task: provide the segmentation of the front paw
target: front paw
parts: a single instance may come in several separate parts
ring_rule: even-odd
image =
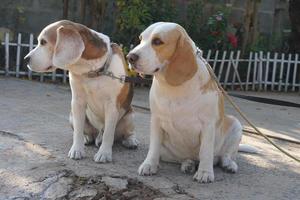
[[[193,178],[195,180],[201,183],[209,183],[214,181],[214,173],[213,171],[209,171],[198,169],[198,170],[195,174]]]
[[[95,153],[94,160],[95,162],[104,163],[111,162],[112,160],[112,151],[111,149],[109,150],[102,149],[101,146],[100,148],[96,154]]]
[[[138,170],[139,175],[144,176],[150,176],[156,174],[158,168],[158,164],[150,163],[151,162],[146,162],[144,161],[140,166]]]
[[[84,145],[73,144],[70,150],[69,149],[68,157],[72,159],[79,160],[77,159],[81,159],[85,156]]]
[[[122,141],[122,145],[129,149],[135,149],[137,148],[139,143],[137,139],[136,139],[134,135],[131,136],[126,139],[125,139]]]

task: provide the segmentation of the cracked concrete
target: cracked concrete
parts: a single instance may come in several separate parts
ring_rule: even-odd
[[[149,112],[137,108],[135,121],[137,136],[141,144],[137,150],[129,150],[116,143],[113,149],[113,162],[108,164],[97,164],[92,159],[97,150],[95,146],[86,146],[87,157],[83,160],[75,161],[67,158],[67,154],[72,142],[72,132],[68,123],[71,95],[67,86],[40,83],[10,78],[0,77],[0,199],[55,199],[156,199],[271,199],[298,199],[300,195],[300,165],[280,153],[260,137],[244,134],[243,142],[258,147],[260,150],[258,155],[244,154],[239,154],[238,159],[239,170],[237,174],[230,174],[223,172],[220,168],[215,168],[215,182],[211,184],[200,184],[192,181],[192,175],[181,174],[179,164],[161,163],[158,174],[151,177],[141,177],[137,175],[137,169],[145,157],[147,152],[149,141]],[[284,136],[294,140],[300,141],[300,114],[299,109],[259,104],[237,99],[235,100],[245,113],[263,130],[267,131],[271,134]],[[146,89],[135,89],[134,105],[148,106],[148,93]],[[119,178],[128,182],[127,189],[110,190],[111,186],[105,184],[101,177],[108,177],[117,183]],[[272,96],[296,102],[300,101],[299,94],[254,93],[254,95]],[[274,141],[300,158],[299,145],[276,140]],[[226,106],[226,110],[230,113],[234,113],[231,107]]]

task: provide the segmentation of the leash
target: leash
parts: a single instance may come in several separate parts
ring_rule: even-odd
[[[246,122],[260,135],[263,137],[271,144],[284,154],[291,158],[297,162],[300,163],[300,159],[297,158],[276,144],[266,135],[259,130],[243,113],[239,108],[233,101],[229,95],[223,88],[217,78],[212,68],[209,64],[202,56],[201,50],[198,47],[197,50],[196,54],[205,64],[211,76],[215,81],[218,87],[225,97],[229,102]],[[149,79],[146,79],[142,77],[138,76],[139,77],[132,77],[124,75],[120,76],[115,76],[112,71],[108,71],[109,66],[111,62],[112,54],[112,52],[110,52],[108,57],[106,61],[102,67],[96,70],[88,72],[87,75],[90,78],[94,78],[102,75],[110,77],[113,79],[117,79],[118,80],[122,83],[146,83],[151,84],[153,80]],[[242,98],[250,100],[255,100],[259,102],[266,102],[265,98],[234,94],[229,94],[231,95],[240,98]],[[293,105],[293,107],[297,107],[300,105],[294,103],[277,100],[272,99],[272,102],[277,105],[283,105],[288,106]]]
[[[300,159],[299,159],[292,155],[288,152],[276,144],[266,135],[259,130],[245,115],[240,109],[233,101],[226,91],[223,88],[217,78],[212,68],[209,64],[201,55],[202,54],[198,54],[198,50],[197,49],[197,54],[200,59],[204,62],[211,76],[214,80],[216,83],[218,87],[225,97],[234,108],[240,115],[256,132],[263,137],[271,144],[284,154],[286,155],[297,162],[300,163]]]
[[[279,100],[270,98],[266,98],[254,96],[244,95],[233,93],[229,93],[231,92],[227,93],[229,96],[233,96],[234,97],[256,102],[268,104],[275,105],[290,107],[293,107],[300,108],[300,104],[295,103],[287,101]]]
[[[110,65],[113,54],[112,50],[109,51],[108,56],[104,64],[99,68],[95,70],[90,71],[85,74],[88,78],[95,78],[101,76],[107,76],[113,79],[119,80],[120,82],[124,84],[125,83],[146,84],[150,84],[151,86],[152,80],[152,79],[145,78],[140,76],[129,76],[125,75],[117,76],[111,71],[108,70]]]

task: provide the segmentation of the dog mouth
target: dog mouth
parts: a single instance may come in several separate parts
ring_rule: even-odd
[[[154,73],[158,72],[160,69],[161,68],[157,68],[152,72]]]
[[[146,72],[141,65],[138,65],[134,64],[136,65],[131,65],[131,68],[135,71],[140,74],[146,74],[150,75],[155,73],[161,70],[160,69],[159,67],[158,67],[154,69],[154,70],[150,72]]]
[[[50,66],[46,68],[47,71],[53,69],[55,67],[52,66]]]

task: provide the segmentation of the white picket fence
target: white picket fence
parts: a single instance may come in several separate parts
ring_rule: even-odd
[[[232,51],[213,51],[209,50],[204,56],[212,66],[219,80],[225,89],[236,90],[234,89],[249,91],[265,91],[269,90],[274,91],[300,91],[300,62],[298,54],[292,55],[291,54],[263,52],[252,52],[245,58],[240,57],[241,51]],[[52,73],[36,73],[29,70],[23,62],[23,57],[31,50],[35,47],[33,34],[30,34],[27,43],[22,42],[22,35],[18,33],[17,42],[9,42],[9,34],[7,33],[1,48],[4,49],[5,58],[4,66],[0,65],[0,75],[20,77],[26,77],[31,80],[48,81],[67,83],[68,79],[68,75],[66,71],[58,70]]]

